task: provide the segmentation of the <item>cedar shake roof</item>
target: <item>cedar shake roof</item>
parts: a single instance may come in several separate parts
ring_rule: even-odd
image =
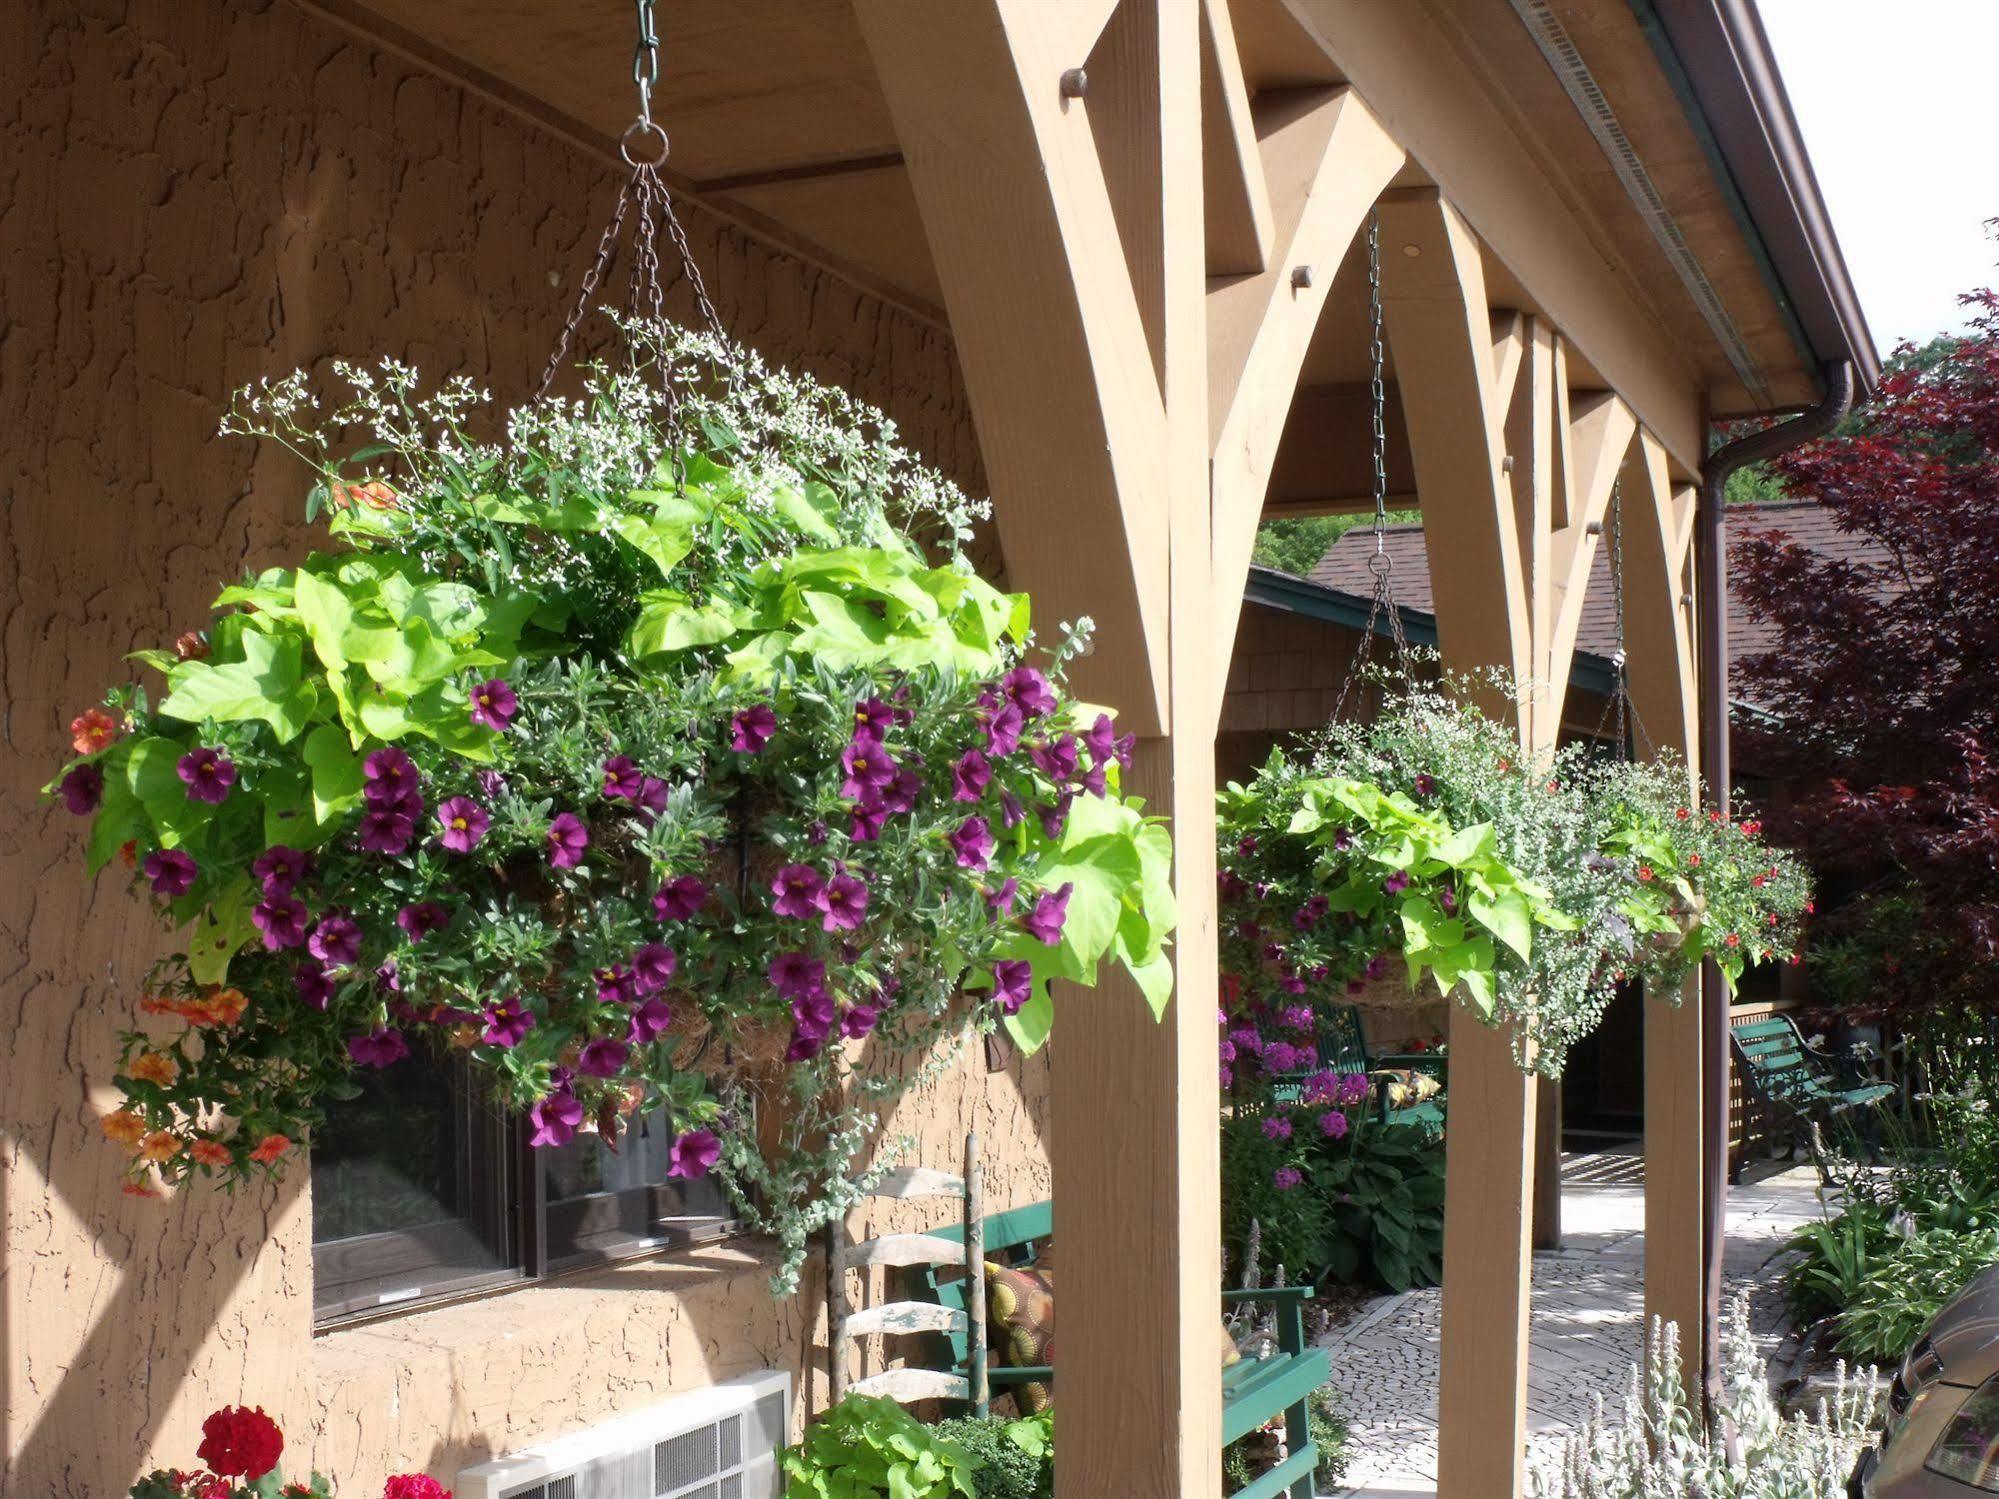
[[[1750,531],[1776,531],[1821,556],[1858,563],[1885,560],[1886,553],[1873,538],[1839,531],[1832,512],[1810,500],[1731,506],[1725,516],[1725,529],[1731,545]],[[1420,523],[1389,526],[1385,551],[1391,562],[1395,601],[1406,609],[1434,612],[1424,535]],[[1365,600],[1372,596],[1373,582],[1369,567],[1375,549],[1371,528],[1364,524],[1347,531],[1308,574],[1309,582]],[[1617,647],[1609,545],[1599,546],[1588,588],[1578,638],[1578,649],[1607,659]],[[1775,635],[1766,623],[1752,617],[1731,588],[1729,646],[1731,661],[1771,648]]]

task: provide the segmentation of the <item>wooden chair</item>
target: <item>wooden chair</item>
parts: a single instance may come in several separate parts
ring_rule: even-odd
[[[963,1177],[918,1167],[896,1168],[865,1195],[872,1199],[903,1200],[931,1197],[955,1199],[962,1204],[963,1228],[955,1242],[927,1233],[896,1233],[850,1243],[845,1217],[827,1227],[827,1289],[829,1316],[829,1382],[834,1402],[851,1392],[909,1402],[928,1398],[967,1402],[979,1416],[989,1413],[981,1172],[976,1133],[966,1140]],[[901,1270],[922,1266],[929,1285],[940,1267],[962,1267],[972,1293],[956,1306],[943,1306],[935,1299],[886,1301],[855,1311],[847,1285],[850,1270],[865,1273],[871,1265]],[[915,1366],[888,1368],[858,1380],[848,1377],[853,1349],[863,1337],[945,1336],[962,1355],[946,1370]]]

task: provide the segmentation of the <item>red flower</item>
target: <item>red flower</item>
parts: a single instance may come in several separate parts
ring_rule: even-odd
[[[72,720],[70,726],[73,747],[77,754],[92,754],[104,749],[118,737],[118,724],[110,714],[99,708],[91,708]]]
[[[382,1499],[452,1499],[451,1491],[445,1489],[435,1480],[424,1474],[393,1475],[387,1479]]]
[[[1697,853],[1689,856],[1689,867],[1698,867],[1701,863],[1701,857]]]
[[[281,1158],[291,1146],[291,1141],[285,1135],[273,1133],[264,1137],[250,1153],[250,1159],[260,1164],[268,1164]]]
[[[1728,933],[1724,939],[1724,943],[1727,947],[1734,948],[1740,946],[1740,939],[1738,935],[1734,933]]]
[[[1641,881],[1650,881],[1655,877],[1655,873],[1652,867],[1648,865],[1640,865],[1638,872],[1638,876]]]
[[[1687,821],[1690,817],[1691,813],[1689,808],[1684,807],[1677,809],[1676,816],[1679,821]]]
[[[285,1442],[279,1427],[261,1410],[238,1406],[219,1409],[203,1423],[203,1441],[197,1448],[197,1455],[217,1474],[242,1477],[253,1482],[276,1467]]]

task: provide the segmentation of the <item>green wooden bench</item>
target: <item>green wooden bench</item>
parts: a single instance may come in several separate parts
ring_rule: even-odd
[[[1446,1085],[1446,1057],[1435,1053],[1401,1053],[1370,1057],[1359,1012],[1353,1005],[1342,1005],[1333,1012],[1329,1022],[1322,1025],[1317,1044],[1318,1069],[1372,1076],[1386,1069],[1423,1073]],[[1445,1108],[1441,1096],[1395,1108],[1390,1104],[1388,1079],[1375,1078],[1376,1113],[1380,1123],[1420,1127],[1439,1133],[1445,1126]],[[1286,1090],[1294,1100],[1303,1076],[1279,1085],[1279,1099],[1286,1102]]]
[[[1895,1091],[1893,1085],[1876,1081],[1847,1086],[1834,1075],[1826,1057],[1806,1043],[1789,1016],[1772,1016],[1743,1023],[1731,1029],[1731,1044],[1740,1065],[1740,1074],[1747,1096],[1790,1133],[1791,1155],[1795,1158],[1798,1138],[1803,1136],[1823,1174],[1826,1165],[1811,1142],[1810,1126],[1815,1123],[1851,1131],[1856,1111],[1870,1109]],[[1730,1181],[1739,1181],[1742,1163],[1739,1157],[1731,1168]]]
[[[1314,1294],[1309,1286],[1223,1293],[1223,1303],[1265,1302],[1274,1306],[1278,1349],[1266,1358],[1244,1359],[1219,1371],[1222,1388],[1224,1443],[1234,1442],[1281,1415],[1285,1422],[1288,1455],[1283,1462],[1238,1492],[1234,1499],[1312,1499],[1319,1452],[1309,1434],[1307,1398],[1330,1379],[1330,1362],[1325,1350],[1306,1346],[1302,1307]],[[1043,1201],[983,1218],[985,1257],[998,1262],[1031,1266],[1040,1246],[1052,1236],[1052,1203]],[[924,1266],[910,1271],[906,1290],[913,1298],[933,1300],[954,1310],[964,1311],[964,1281],[942,1278],[938,1267]],[[1051,1367],[1010,1367],[992,1364],[988,1374],[993,1385],[1051,1382]],[[940,1345],[937,1356],[958,1368],[966,1362],[965,1332],[948,1335],[948,1355]],[[962,1226],[931,1230],[936,1237],[963,1242]]]

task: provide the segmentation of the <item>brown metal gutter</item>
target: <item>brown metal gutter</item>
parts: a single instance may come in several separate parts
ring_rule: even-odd
[[[1853,408],[1858,384],[1853,363],[1838,359],[1823,370],[1824,398],[1818,405],[1792,419],[1714,449],[1703,468],[1697,527],[1702,770],[1716,804],[1727,811],[1731,780],[1728,693],[1729,670],[1727,568],[1724,522],[1726,484],[1732,474],[1748,464],[1767,460],[1828,432]],[[1722,1368],[1719,1346],[1729,1143],[1729,997],[1719,969],[1711,959],[1703,964],[1701,976],[1703,1104],[1705,1111],[1703,1189],[1705,1245],[1704,1287],[1703,1380],[1711,1411],[1719,1403]]]
[[[1876,386],[1881,369],[1874,342],[1845,263],[1754,0],[1629,0],[1738,214],[1742,228],[1816,366],[1849,365],[1863,394]]]

